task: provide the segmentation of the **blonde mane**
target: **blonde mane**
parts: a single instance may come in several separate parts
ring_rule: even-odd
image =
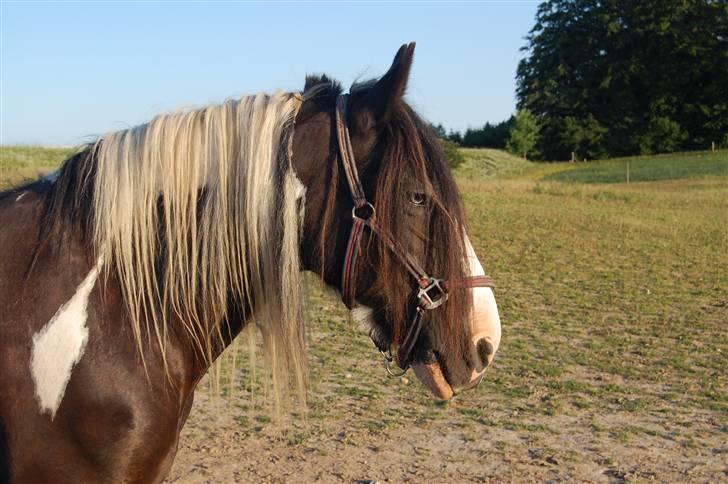
[[[97,252],[105,257],[105,268],[117,274],[136,342],[142,355],[147,341],[158,343],[167,369],[166,348],[172,329],[170,321],[180,322],[197,352],[209,365],[216,356],[229,317],[230,301],[253,301],[252,314],[243,314],[261,328],[275,385],[290,380],[302,395],[305,378],[304,336],[299,249],[302,187],[291,166],[291,146],[294,120],[301,103],[301,96],[289,93],[249,96],[196,110],[162,115],[143,125],[105,135],[94,146],[96,168],[93,195],[93,239]]]

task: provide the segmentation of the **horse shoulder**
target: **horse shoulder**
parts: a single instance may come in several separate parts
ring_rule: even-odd
[[[179,345],[170,348],[168,357],[173,381],[166,379],[157,354],[150,353],[145,371],[127,320],[118,285],[112,277],[101,284],[101,260],[88,254],[78,230],[67,227],[52,231],[45,242],[37,239],[43,218],[43,191],[36,189],[0,196],[0,304],[5,310],[0,312],[0,388],[9,389],[7,397],[0,399],[0,480],[71,482],[160,481],[168,471],[177,448],[178,436],[191,404],[194,374],[191,353]]]

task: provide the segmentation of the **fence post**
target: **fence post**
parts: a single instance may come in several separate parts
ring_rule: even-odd
[[[711,151],[714,152],[715,152],[715,143],[713,140],[711,143]]]

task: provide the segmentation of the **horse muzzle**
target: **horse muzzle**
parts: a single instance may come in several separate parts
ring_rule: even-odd
[[[465,361],[455,361],[444,352],[433,352],[434,357],[424,362],[416,362],[412,364],[412,369],[420,381],[427,386],[436,397],[447,400],[460,392],[476,387],[483,378],[486,368],[492,364],[499,346],[501,337],[501,327],[499,314],[492,288],[482,287],[477,287],[473,289],[474,302],[473,311],[469,322],[472,335],[469,342],[470,353]]]

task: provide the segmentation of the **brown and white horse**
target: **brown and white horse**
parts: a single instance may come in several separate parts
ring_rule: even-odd
[[[304,390],[305,376],[301,271],[315,271],[329,287],[339,290],[355,318],[368,321],[373,342],[384,352],[394,349],[400,367],[409,367],[441,399],[477,385],[500,343],[500,321],[491,289],[473,282],[485,274],[467,237],[461,204],[454,180],[435,135],[403,100],[415,44],[400,48],[390,70],[379,80],[354,86],[344,98],[338,85],[324,76],[307,78],[304,92],[251,96],[192,111],[161,115],[144,125],[106,135],[66,161],[55,175],[0,194],[0,482],[159,482],[167,475],[176,452],[179,434],[190,410],[196,386],[213,361],[248,323],[259,326],[279,386]]]

